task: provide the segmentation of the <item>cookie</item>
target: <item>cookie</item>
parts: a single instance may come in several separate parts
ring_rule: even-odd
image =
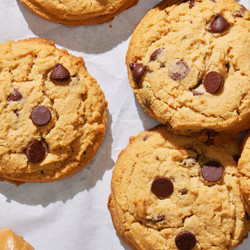
[[[249,216],[250,216],[250,133],[247,134],[243,143],[243,150],[240,158],[238,166],[240,174],[241,174],[240,185],[246,210]]]
[[[168,131],[166,127],[162,126],[141,133],[135,137],[131,138],[128,147],[120,153],[112,176],[111,193],[108,204],[114,225],[119,236],[133,249],[215,249],[231,249],[240,243],[247,234],[250,222],[247,218],[240,196],[237,173],[237,164],[234,158],[239,155],[239,145],[236,140],[222,146],[207,145],[193,138],[175,135]]]
[[[249,62],[250,54],[250,12],[245,8],[233,0],[212,0],[172,1],[166,0],[147,13],[135,30],[132,36],[127,53],[126,61],[129,80],[137,99],[145,111],[152,117],[164,124],[168,124],[171,129],[177,133],[185,135],[196,135],[202,132],[201,140],[205,141],[216,137],[220,140],[236,138],[238,132],[249,128],[250,112],[250,66]]]
[[[9,228],[1,228],[0,231],[0,249],[6,250],[10,249],[17,250],[34,250],[34,249],[30,244],[25,241],[21,235],[17,235]]]
[[[26,7],[34,13],[48,20],[68,25],[70,26],[81,25],[99,24],[110,21],[118,14],[124,10],[129,8],[137,3],[138,0],[112,0],[106,1],[94,0],[90,1],[86,0],[70,0],[63,1],[49,0],[45,1],[41,0],[20,0]]]
[[[0,44],[0,76],[1,80],[0,91],[0,179],[17,182],[45,182],[58,180],[71,175],[85,166],[95,154],[104,136],[107,124],[107,103],[103,93],[95,79],[88,74],[83,59],[69,54],[66,50],[56,48],[52,42],[37,38],[31,38],[16,42],[10,41]]]

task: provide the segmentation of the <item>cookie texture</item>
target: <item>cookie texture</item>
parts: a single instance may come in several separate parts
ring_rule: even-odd
[[[107,103],[103,93],[95,79],[88,74],[82,58],[71,55],[64,49],[57,49],[52,42],[38,38],[31,38],[16,42],[10,41],[0,44],[0,76],[1,80],[0,89],[0,179],[16,183],[25,182],[44,182],[58,180],[71,175],[85,166],[95,154],[104,136],[107,124]]]
[[[207,0],[177,1],[165,0],[160,5],[149,11],[136,28],[132,36],[127,53],[126,64],[127,64],[129,81],[137,99],[145,111],[151,116],[164,124],[168,124],[171,129],[177,133],[185,135],[196,135],[202,132],[202,141],[218,137],[218,141],[226,138],[231,139],[237,136],[238,132],[249,128],[250,112],[250,66],[249,62],[250,54],[250,12],[243,6],[233,0]],[[218,131],[222,133],[219,139]]]
[[[55,0],[46,0],[48,1],[40,0],[20,0],[26,7],[36,14],[48,20],[68,25],[70,26],[81,25],[99,24],[110,21],[118,14],[124,10],[136,4],[138,0],[65,0],[61,1]]]
[[[0,231],[0,249],[5,250],[11,249],[16,250],[34,250],[34,249],[30,244],[25,241],[21,235],[17,235],[9,228],[1,228]]]
[[[238,166],[240,174],[241,174],[240,185],[246,210],[249,216],[250,214],[250,133],[247,134],[243,143],[243,149],[239,162]]]
[[[108,204],[114,225],[119,235],[132,249],[231,249],[240,243],[247,234],[250,222],[247,218],[240,195],[237,173],[237,164],[235,160],[235,155],[239,155],[239,144],[236,140],[222,146],[207,145],[193,138],[175,135],[168,131],[164,125],[141,133],[137,136],[131,138],[128,147],[120,153],[112,176],[111,191]]]

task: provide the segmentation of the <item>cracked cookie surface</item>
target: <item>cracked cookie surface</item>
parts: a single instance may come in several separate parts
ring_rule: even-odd
[[[248,133],[245,138],[244,141],[243,145],[243,149],[239,162],[238,166],[240,174],[241,174],[240,185],[246,210],[249,216],[250,214],[250,133]]]
[[[0,76],[1,80],[0,89],[0,179],[16,183],[25,182],[44,182],[58,180],[71,175],[85,166],[95,154],[104,136],[107,124],[107,103],[103,93],[95,79],[88,74],[82,58],[71,55],[64,49],[57,49],[52,42],[38,38],[29,38],[17,42],[11,41],[0,44]]]
[[[233,249],[247,234],[250,222],[245,214],[244,206],[241,200],[238,182],[236,157],[239,153],[239,141],[233,141],[229,144],[224,144],[223,146],[207,145],[195,139],[174,135],[163,126],[141,133],[137,136],[130,139],[129,145],[120,153],[112,176],[111,193],[108,204],[114,225],[119,235],[132,249]]]
[[[176,1],[166,0],[150,11],[142,20],[133,33],[128,50],[126,60],[129,80],[136,97],[143,108],[148,114],[163,124],[168,124],[177,134],[192,135],[208,129],[215,133],[222,132],[230,139],[237,136],[237,132],[249,128],[250,112],[250,66],[249,62],[250,54],[250,15],[248,10],[233,0],[216,0]]]
[[[51,21],[57,22],[71,26],[77,25],[81,25],[98,24],[110,21],[118,14],[124,10],[136,4],[138,0],[65,0],[61,1],[57,0],[46,0],[48,1],[40,0],[20,0],[26,7],[36,14]]]

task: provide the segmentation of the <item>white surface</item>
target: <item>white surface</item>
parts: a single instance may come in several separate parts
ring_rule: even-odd
[[[127,145],[129,136],[137,135],[140,131],[153,127],[156,123],[144,113],[136,101],[128,82],[125,64],[125,58],[130,36],[139,21],[149,9],[159,2],[159,0],[139,0],[138,5],[120,14],[111,22],[103,25],[83,26],[71,28],[45,20],[31,13],[16,0],[0,0],[0,42],[38,36],[45,39],[54,40],[56,44],[69,50],[72,54],[83,57],[90,74],[95,77],[103,90],[109,103],[109,125],[105,139],[96,156],[87,167],[73,176],[57,182],[41,184],[25,184],[18,187],[6,182],[0,183],[0,227],[11,227],[16,233],[21,234],[38,250],[110,250],[129,249],[117,238],[107,207],[107,202],[110,191],[110,182],[113,168],[119,152]],[[250,249],[250,238],[236,249],[243,250]],[[250,0],[242,0],[241,3],[250,9]]]

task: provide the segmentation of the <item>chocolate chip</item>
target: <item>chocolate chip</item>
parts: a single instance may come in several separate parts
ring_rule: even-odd
[[[19,116],[19,110],[15,110],[14,113],[15,113],[18,118]]]
[[[240,10],[234,12],[233,15],[235,17],[243,18],[241,17],[243,17],[245,12],[246,12],[247,9],[242,5],[241,6]]]
[[[194,7],[196,0],[190,0],[189,7],[190,9]]]
[[[12,94],[7,98],[7,101],[10,101],[8,102],[13,101],[18,101],[22,99],[23,97],[21,93],[20,93],[18,89],[14,88],[14,90]]]
[[[196,239],[193,233],[192,233],[188,231],[184,231],[180,233],[175,237],[175,243],[178,249],[183,250],[189,250],[193,248],[196,244]]]
[[[169,74],[172,79],[176,81],[179,80],[183,79],[184,78],[188,75],[190,69],[189,68],[189,67],[185,61],[180,60],[175,62],[170,66],[169,70]]]
[[[144,103],[144,106],[149,108],[151,106],[151,102],[150,99],[145,99],[143,105]]]
[[[213,17],[210,24],[210,32],[215,33],[221,33],[227,30],[229,27],[230,26],[226,19],[220,14],[216,13]]]
[[[51,119],[51,113],[49,109],[47,107],[43,106],[37,106],[32,110],[30,118],[36,125],[41,126],[46,125]]]
[[[192,90],[193,96],[199,96],[203,95],[203,93],[195,90]]]
[[[51,74],[50,75],[50,79],[53,80],[62,81],[66,81],[70,79],[70,72],[61,64],[57,63],[54,68]]]
[[[146,66],[145,66],[141,63],[132,63],[129,65],[132,75],[133,79],[136,84],[140,84],[139,83],[143,75],[147,68]]]
[[[149,137],[149,135],[145,135],[143,138],[143,141],[146,141]]]
[[[167,197],[173,193],[173,189],[174,189],[172,181],[168,178],[164,177],[157,177],[153,182],[151,188],[152,193],[154,193],[158,198],[162,198],[163,199]]]
[[[185,188],[181,191],[181,195],[183,195],[187,194],[188,190]]]
[[[36,140],[30,142],[27,147],[26,150],[26,155],[29,161],[32,162],[39,162],[43,160],[46,154],[46,150],[43,144],[40,142]]]
[[[156,156],[156,160],[159,160],[159,156]]]
[[[162,52],[162,49],[160,48],[156,50],[151,54],[150,58],[150,62],[153,61],[155,61],[160,53]]]
[[[153,222],[160,222],[164,220],[165,220],[165,215],[162,215],[155,218],[154,216],[151,220]]]
[[[165,68],[165,64],[163,63],[161,63],[160,66],[160,68]]]
[[[201,170],[201,174],[204,179],[210,182],[215,182],[219,180],[223,175],[223,168],[220,163],[219,163],[215,161],[210,161],[203,165]]]
[[[203,81],[203,84],[205,88],[208,93],[213,94],[219,91],[223,84],[223,79],[221,75],[218,72],[212,71],[207,74],[206,75]]]

